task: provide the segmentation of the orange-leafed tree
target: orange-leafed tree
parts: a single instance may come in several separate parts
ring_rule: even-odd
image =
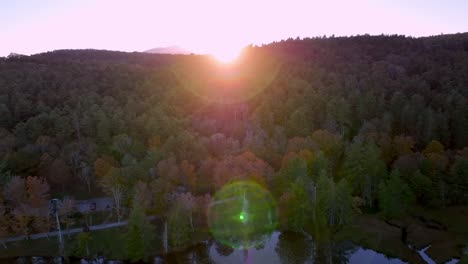
[[[262,185],[266,185],[266,178],[271,176],[273,174],[273,170],[267,163],[250,152],[243,152],[245,153],[235,156],[227,156],[218,162],[214,168],[213,173],[214,181],[217,188],[221,188],[225,184],[231,181],[238,180],[252,180]]]
[[[32,221],[30,223],[30,229],[36,232],[47,232],[50,226],[50,222],[48,216],[48,207],[47,207],[50,197],[50,188],[46,180],[42,178],[35,176],[28,176],[25,182],[25,186],[27,199],[25,202],[26,206],[22,209],[29,207],[25,212],[30,215]]]
[[[414,148],[415,146],[415,142],[413,138],[408,136],[395,136],[393,140],[393,144],[394,148],[395,156],[399,156],[413,153]]]
[[[160,147],[161,143],[161,139],[159,135],[152,135],[154,136],[150,136],[147,141],[147,145],[149,149],[156,149]]]
[[[117,167],[118,165],[117,161],[112,157],[110,156],[101,156],[101,157],[97,159],[94,163],[94,166],[95,174],[98,178],[103,176],[107,174],[113,167]]]
[[[30,206],[37,208],[46,207],[50,197],[50,188],[48,184],[44,178],[40,178],[35,176],[28,176],[26,179],[26,187],[25,185],[27,196],[27,201]]]
[[[49,172],[47,176],[47,180],[52,184],[61,186],[62,190],[66,190],[67,186],[72,180],[72,173],[70,168],[64,160],[60,158],[58,158],[53,161],[49,169]]]
[[[25,235],[29,236],[32,232],[32,227],[33,217],[31,213],[31,209],[28,205],[24,204],[20,204],[22,205],[17,206],[11,211],[12,219],[10,227],[15,234],[24,235]]]
[[[170,182],[175,185],[181,184],[182,182],[179,167],[176,162],[176,160],[174,156],[172,156],[167,159],[163,160],[162,160],[158,163],[157,168],[157,172],[159,176],[164,178]]]
[[[23,202],[26,196],[25,187],[25,182],[24,178],[17,176],[13,176],[6,185],[4,189],[4,194],[5,200],[6,200],[14,207],[15,207]]]

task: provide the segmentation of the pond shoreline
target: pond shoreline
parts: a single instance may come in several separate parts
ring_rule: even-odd
[[[463,254],[463,249],[466,245],[466,238],[454,224],[427,216],[415,214],[412,216],[397,220],[386,220],[374,214],[362,214],[356,216],[352,222],[332,235],[333,242],[348,241],[364,249],[368,249],[385,255],[389,257],[397,258],[412,263],[426,263],[420,253],[421,250],[426,249],[424,253],[437,263],[443,263],[456,259],[461,259]],[[182,254],[189,252],[195,248],[215,244],[215,242],[206,229],[193,235],[190,245],[178,248],[173,248],[166,254],[159,250],[154,252],[155,257],[165,258]],[[451,217],[460,217],[461,224],[465,220],[467,207],[452,209],[456,214],[447,214]],[[23,256],[13,257],[10,255],[0,259],[0,263],[9,263]],[[45,251],[41,254],[35,256],[56,256],[52,251]],[[82,256],[69,257],[73,259],[81,259]],[[23,252],[19,250],[16,252]]]
[[[426,263],[420,255],[420,251],[430,246],[425,253],[436,263],[444,263],[456,259],[461,259],[463,256],[463,251],[467,238],[458,232],[454,232],[455,227],[426,216],[415,215],[396,220],[385,220],[376,215],[359,215],[350,225],[337,232],[336,239],[341,240],[349,240],[358,244],[385,254],[392,257],[397,257],[403,260],[413,263]],[[451,217],[463,217],[464,210],[460,210],[457,214]]]

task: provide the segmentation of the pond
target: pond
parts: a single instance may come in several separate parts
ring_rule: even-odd
[[[350,242],[339,242],[333,241],[317,243],[311,236],[299,233],[275,231],[256,247],[246,250],[229,248],[213,239],[207,240],[183,251],[173,252],[163,255],[158,255],[151,259],[151,263],[247,263],[251,264],[258,263],[332,263],[336,264],[345,263],[358,264],[362,263],[391,264],[408,263],[400,259],[388,257],[381,253],[363,247]],[[122,254],[115,254],[119,249],[124,250],[124,244],[115,237],[116,233],[109,232],[108,239],[100,239],[99,246],[94,245],[91,251],[111,259],[123,258]],[[63,263],[49,257],[27,257],[11,258],[0,259],[0,263]],[[412,250],[418,258],[412,258],[411,263],[436,263],[425,252],[429,246],[421,250]],[[71,263],[125,263],[121,261],[107,262],[93,260],[87,261],[77,258],[70,258]],[[155,244],[155,252],[162,251],[162,242],[159,238]],[[16,253],[21,254],[37,256],[38,251],[26,253],[21,250]],[[115,247],[115,251],[103,251],[102,247]],[[58,245],[52,243],[47,245],[48,248],[54,248]],[[447,263],[457,263],[458,261],[454,259]],[[53,255],[56,253],[50,252],[42,255]],[[52,239],[46,241],[53,242],[57,240]],[[11,247],[4,250],[13,250]]]
[[[346,263],[356,264],[367,263],[398,264],[407,262],[394,258],[389,258],[382,254],[369,249],[365,249],[350,242],[330,243],[316,244],[311,237],[299,233],[287,232],[274,232],[271,236],[262,246],[245,250],[235,250],[212,241],[201,244],[183,252],[172,253],[162,257],[157,257],[156,262],[165,263],[253,263]]]

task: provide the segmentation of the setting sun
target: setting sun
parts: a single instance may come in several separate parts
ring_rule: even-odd
[[[0,231],[0,264],[66,262],[172,263],[181,260],[208,263],[373,263],[377,264],[428,263],[468,263],[468,35],[468,0],[376,0],[234,0],[141,0],[135,1],[113,0],[0,0]]]
[[[223,63],[230,63],[237,59],[240,53],[240,48],[232,47],[223,47],[216,49],[210,53],[213,56],[219,61]]]

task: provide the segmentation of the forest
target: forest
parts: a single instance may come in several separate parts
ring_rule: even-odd
[[[152,238],[151,225],[145,216],[156,215],[166,219],[169,247],[180,248],[190,244],[195,233],[208,228],[206,213],[215,193],[227,184],[237,181],[253,181],[269,191],[276,202],[278,214],[278,229],[309,233],[317,237],[333,234],[350,224],[361,215],[370,215],[389,221],[406,218],[415,212],[467,207],[468,203],[468,33],[417,38],[396,35],[300,38],[244,48],[240,57],[231,64],[221,64],[209,56],[132,53],[100,50],[60,50],[27,56],[15,54],[0,59],[0,238],[46,232],[56,225],[47,208],[51,198],[63,199],[61,214],[62,227],[77,222],[72,200],[111,196],[113,202],[112,212],[117,221],[129,219],[127,234],[127,258],[134,260],[149,258]],[[468,241],[468,231],[462,237]],[[86,237],[82,235],[78,238],[86,242]]]

